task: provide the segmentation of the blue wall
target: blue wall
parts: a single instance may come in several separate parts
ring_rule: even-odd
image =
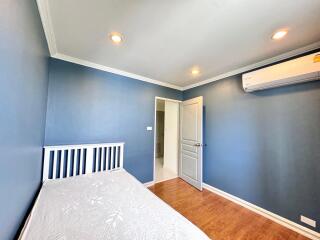
[[[153,132],[146,131],[146,126],[154,126],[154,97],[159,96],[176,99],[186,99],[198,96],[204,96],[205,112],[205,141],[208,145],[204,151],[204,182],[301,224],[298,219],[301,213],[320,222],[320,163],[320,82],[303,84],[248,94],[242,91],[240,75],[182,92],[69,63],[52,59],[48,68],[48,51],[35,1],[2,0],[1,4],[0,25],[0,101],[1,105],[0,118],[0,153],[0,239],[13,239],[40,184],[42,160],[42,148],[45,128],[45,144],[66,144],[125,141],[125,168],[143,182],[151,181],[153,170]],[[45,127],[46,109],[47,117]]]
[[[183,92],[183,98],[187,99],[198,96],[204,96],[205,112],[205,142],[208,144],[204,151],[204,181],[209,184],[298,223],[300,214],[320,221],[320,193],[315,189],[320,183],[320,149],[320,82],[309,83],[246,94],[242,89],[240,75]],[[54,144],[67,144],[126,141],[125,168],[143,182],[152,181],[153,163],[153,132],[146,131],[146,126],[154,126],[154,97],[159,96],[182,100],[181,92],[93,69],[57,60],[50,60],[49,86],[46,131],[45,143],[49,145]]]
[[[155,96],[165,97],[175,99],[182,99],[182,92],[117,75],[89,68],[74,64],[52,59],[50,63],[49,86],[46,131],[45,142],[47,145],[58,144],[69,144],[103,142],[112,142],[123,141],[126,143],[125,148],[125,158],[124,167],[141,181],[146,182],[151,181],[153,177],[153,131],[146,131],[146,126],[154,126],[154,106]]]
[[[205,135],[204,140],[207,145],[204,149],[204,182],[298,223],[300,214],[304,215],[320,222],[320,82],[302,84],[250,93],[245,93],[242,89],[240,75],[192,89],[184,92],[183,97],[187,99],[198,96],[204,96],[205,114]],[[317,230],[320,231],[319,223]]]
[[[0,102],[0,185],[0,240],[12,239],[17,231],[36,193],[41,181],[42,150],[44,135],[48,77],[48,51],[35,1],[2,0],[0,12]]]

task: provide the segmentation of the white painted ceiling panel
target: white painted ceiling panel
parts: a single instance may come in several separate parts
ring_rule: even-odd
[[[149,78],[183,87],[203,81],[216,76],[287,52],[320,41],[320,0],[270,0],[266,1],[248,0],[168,0],[161,1],[139,0],[49,0],[49,10],[58,53],[88,61],[105,66],[140,75]],[[109,41],[108,34],[114,31],[123,33],[124,39],[122,45],[116,46]],[[289,32],[287,37],[279,41],[272,40],[270,35],[280,28],[288,28]],[[190,69],[194,66],[198,66],[201,72],[200,76],[195,77],[190,74]]]

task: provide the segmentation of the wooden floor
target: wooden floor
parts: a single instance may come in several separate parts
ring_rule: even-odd
[[[216,240],[302,240],[309,239],[251,211],[205,189],[201,192],[197,190],[179,178],[158,183],[153,186],[149,187],[150,190],[196,225],[210,237]]]

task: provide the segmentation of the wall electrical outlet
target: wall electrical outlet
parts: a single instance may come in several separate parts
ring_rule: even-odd
[[[315,228],[316,228],[316,221],[313,220],[302,215],[300,217],[300,221],[306,224]]]
[[[152,131],[152,127],[151,126],[147,126],[147,131]]]

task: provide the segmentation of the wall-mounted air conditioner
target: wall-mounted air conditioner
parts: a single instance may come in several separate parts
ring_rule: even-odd
[[[242,79],[243,87],[246,92],[249,92],[282,86],[292,84],[299,83],[316,80],[320,80],[320,52],[312,54],[298,58],[278,64],[268,67],[244,74],[242,75]]]

